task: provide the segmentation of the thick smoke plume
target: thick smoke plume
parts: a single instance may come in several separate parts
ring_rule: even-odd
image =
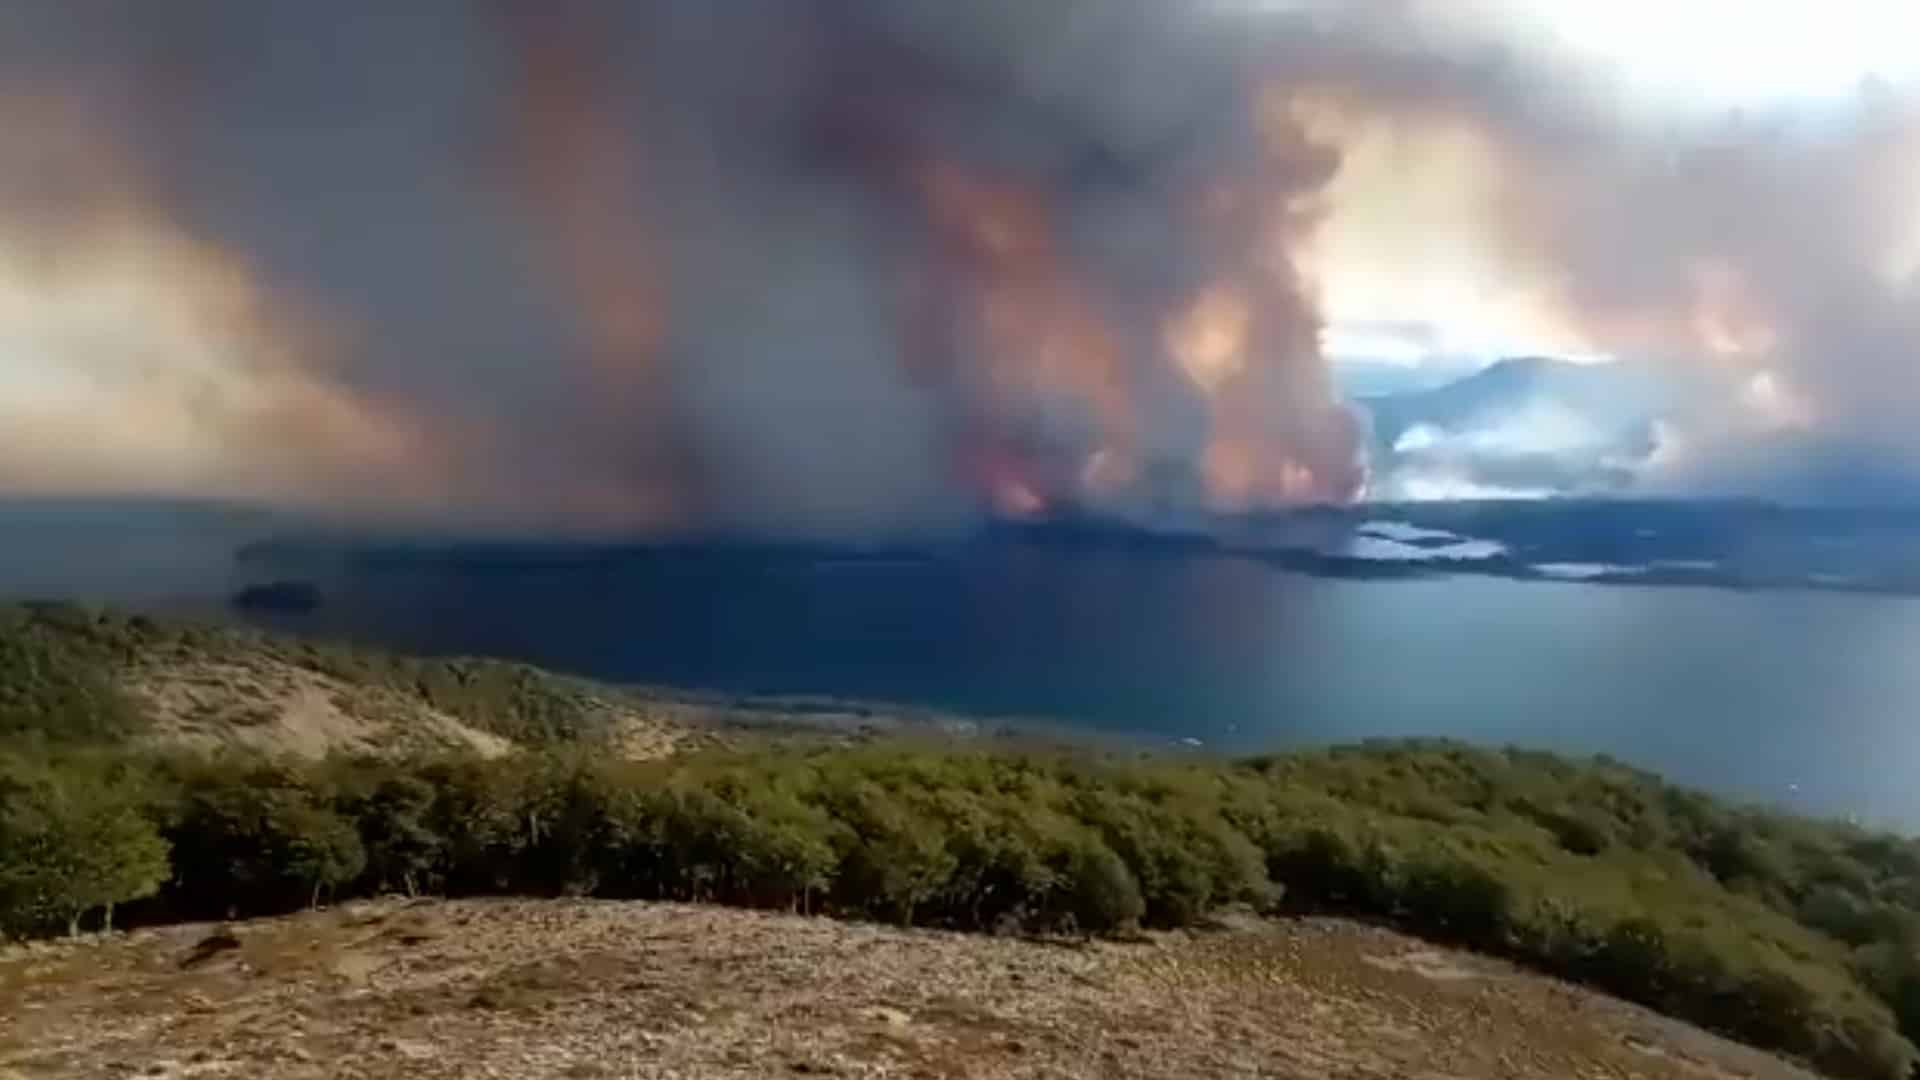
[[[1256,59],[1229,27],[1164,4],[852,4],[751,0],[680,4],[146,5],[84,1],[15,15],[0,40],[28,73],[0,99],[26,118],[27,153],[8,156],[0,235],[18,304],[99,318],[92,291],[124,305],[110,340],[73,342],[39,316],[12,319],[6,413],[47,411],[49,382],[74,383],[56,429],[12,426],[4,478],[15,485],[190,486],[567,524],[888,532],[1081,503],[1142,511],[1351,499],[1365,476],[1354,419],[1335,402],[1318,350],[1314,305],[1290,255],[1337,160],[1258,89]],[[77,139],[99,148],[47,164],[47,153]]]
[[[1619,75],[1583,68],[1566,44],[1535,34],[1550,6],[1476,0],[1455,4],[1415,0],[1398,6],[1401,38],[1418,44],[1396,62],[1333,60],[1320,84],[1319,135],[1345,150],[1347,168],[1328,197],[1345,221],[1395,220],[1402,236],[1429,233],[1465,241],[1424,261],[1474,265],[1563,345],[1664,369],[1673,386],[1673,410],[1656,425],[1653,453],[1634,465],[1637,490],[1662,493],[1758,494],[1796,501],[1907,501],[1920,495],[1920,225],[1920,84],[1875,78],[1827,99],[1713,105],[1698,91],[1660,98]],[[1702,49],[1697,66],[1742,62],[1749,29],[1729,5],[1714,50]],[[1437,197],[1450,219],[1423,228],[1394,213],[1394,200],[1424,207]],[[1348,10],[1334,36],[1349,42],[1369,40],[1367,14]],[[1387,148],[1364,163],[1357,147]],[[1404,262],[1379,274],[1419,273]]]
[[[1892,491],[1917,459],[1915,131],[1913,104],[1889,90],[1811,119],[1746,115],[1648,122],[1550,48],[1515,34],[1499,3],[1170,0],[719,0],[531,3],[44,0],[0,14],[0,489],[205,491],[456,520],[587,528],[691,527],[845,535],[910,532],[1079,505],[1150,517],[1352,499],[1365,491],[1364,422],[1337,401],[1320,348],[1323,302],[1334,285],[1471,261],[1584,349],[1675,361],[1711,386],[1698,405],[1668,418],[1640,476],[1653,489],[1767,488],[1792,475],[1803,494],[1872,463]],[[1340,237],[1433,229],[1405,207],[1449,206],[1449,250],[1418,261],[1336,247]]]

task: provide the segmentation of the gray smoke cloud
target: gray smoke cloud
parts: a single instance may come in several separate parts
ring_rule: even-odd
[[[983,514],[1087,503],[1138,513],[1351,499],[1365,484],[1362,422],[1337,403],[1318,344],[1322,320],[1306,251],[1338,192],[1349,125],[1473,129],[1487,148],[1488,231],[1510,273],[1542,282],[1596,345],[1724,371],[1724,394],[1670,421],[1644,472],[1650,488],[1766,487],[1809,460],[1912,461],[1914,285],[1874,262],[1905,199],[1914,115],[1903,100],[1869,101],[1810,132],[1732,117],[1659,132],[1621,119],[1552,57],[1418,2],[1316,3],[730,0],[655,4],[47,0],[0,14],[0,101],[13,144],[0,175],[0,488],[212,490],[411,514],[570,527],[702,526],[824,534],[894,533],[959,526]]]
[[[1905,501],[1920,495],[1920,100],[1915,87],[1869,78],[1848,95],[1822,101],[1736,107],[1638,101],[1615,80],[1571,65],[1564,54],[1526,35],[1525,5],[1412,3],[1399,7],[1422,44],[1398,66],[1336,61],[1326,83],[1359,112],[1412,136],[1437,128],[1472,132],[1484,153],[1486,214],[1482,224],[1512,280],[1537,286],[1590,347],[1669,372],[1671,402],[1657,424],[1654,450],[1634,467],[1636,489],[1662,493],[1760,494],[1798,501]],[[1744,28],[1729,18],[1723,46],[1737,54]]]
[[[1313,309],[1284,251],[1291,193],[1323,184],[1332,164],[1296,130],[1263,130],[1250,93],[1251,56],[1223,27],[1159,4],[848,4],[754,0],[674,4],[143,4],[85,1],[12,7],[0,37],[11,78],[0,96],[34,118],[28,139],[88,145],[53,171],[10,157],[1,219],[10,240],[34,230],[42,247],[84,247],[104,235],[135,235],[136,254],[65,283],[26,273],[45,300],[132,281],[161,309],[190,309],[188,340],[133,380],[108,356],[132,331],[85,351],[36,323],[24,335],[40,373],[164,392],[81,395],[63,431],[14,436],[13,480],[112,482],[115,465],[65,448],[119,409],[184,428],[178,478],[336,501],[371,496],[409,508],[615,527],[686,523],[813,533],[905,531],[1081,500],[1250,505],[1352,497],[1365,475],[1351,416],[1335,402],[1318,354]],[[108,191],[44,206],[16,188]],[[249,404],[209,410],[201,402],[243,385]],[[1207,207],[1211,187],[1232,184],[1237,204]],[[324,406],[329,424],[289,422]],[[1206,353],[1197,376],[1182,348]],[[229,304],[201,293],[244,290]],[[152,255],[161,234],[180,250]]]

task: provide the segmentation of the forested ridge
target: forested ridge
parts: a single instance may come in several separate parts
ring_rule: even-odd
[[[1920,843],[1896,835],[1731,805],[1614,762],[1431,742],[1395,742],[1231,760],[926,741],[753,740],[646,761],[623,760],[582,736],[570,683],[504,664],[398,659],[257,638],[220,638],[223,649],[249,642],[432,698],[464,719],[516,740],[508,756],[404,753],[306,761],[227,753],[199,754],[139,743],[142,715],[112,678],[113,664],[223,633],[59,607],[0,613],[0,931],[22,937],[138,921],[242,917],[376,893],[568,895],[693,900],[978,931],[1080,935],[1200,925],[1223,909],[1332,912],[1379,919],[1438,940],[1500,954],[1852,1077],[1909,1076],[1920,1014]]]

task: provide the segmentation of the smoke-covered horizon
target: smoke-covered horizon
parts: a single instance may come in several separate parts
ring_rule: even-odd
[[[1348,501],[1369,491],[1366,418],[1338,399],[1320,343],[1330,320],[1449,317],[1570,349],[1660,363],[1713,389],[1675,410],[1631,473],[1646,491],[1845,496],[1849,477],[1872,472],[1879,492],[1918,493],[1920,142],[1915,100],[1888,83],[1806,110],[1644,110],[1502,3],[1326,3],[722,0],[700,3],[140,4],[125,0],[47,0],[0,17],[0,455],[0,492],[212,494],[419,519],[598,529],[688,525],[811,535],[911,533],[1072,504],[1142,515]]]

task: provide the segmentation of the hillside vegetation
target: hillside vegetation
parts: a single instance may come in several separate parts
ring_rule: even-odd
[[[1197,925],[1225,909],[1358,914],[1560,974],[1846,1076],[1908,1076],[1920,1023],[1920,843],[1881,833],[1732,806],[1613,762],[1420,741],[1229,760],[1006,749],[976,742],[688,740],[673,754],[640,760],[605,751],[598,691],[513,666],[395,660],[245,638],[281,661],[416,700],[505,742],[500,753],[400,742],[386,754],[310,759],[142,741],[142,707],[121,676],[175,650],[232,656],[242,638],[45,608],[11,614],[0,639],[0,926],[17,935],[52,933],[113,918],[160,921],[292,911],[326,899],[385,893],[560,895],[700,901],[968,930],[1081,935]]]
[[[273,636],[241,628],[130,616],[60,604],[0,605],[0,742],[61,746],[106,742],[159,750],[238,750],[314,759],[334,754],[414,754],[453,751],[495,756],[520,748],[594,746],[624,758],[649,758],[723,741],[729,733],[766,730],[793,736],[822,729],[855,730],[879,720],[864,709],[835,702],[749,701],[606,686],[510,662],[472,658],[417,658],[320,641]]]

